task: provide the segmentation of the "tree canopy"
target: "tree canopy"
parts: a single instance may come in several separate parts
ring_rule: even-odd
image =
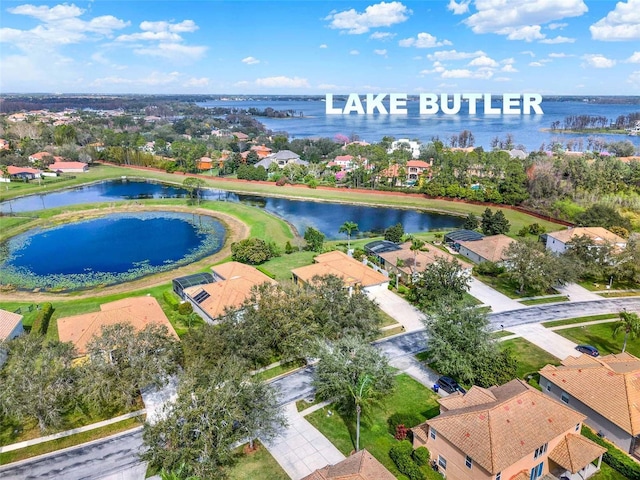
[[[440,299],[447,297],[460,301],[468,290],[470,278],[458,261],[454,259],[450,260],[442,258],[438,258],[434,263],[430,265],[422,272],[414,273],[414,277],[413,281],[409,287],[407,298],[418,306],[421,310],[426,311],[434,307]]]

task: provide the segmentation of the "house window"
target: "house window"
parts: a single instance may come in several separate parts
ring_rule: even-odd
[[[472,458],[467,455],[466,457],[465,464],[467,468],[471,469],[472,467]]]
[[[435,440],[437,435],[435,429],[431,427],[430,430],[430,437]]]
[[[551,391],[551,383],[547,383],[546,387],[546,391],[549,392]]]
[[[576,424],[575,429],[575,430],[577,433],[580,429],[580,424]]]
[[[501,472],[498,472],[496,475],[495,480],[501,480]]]
[[[561,395],[561,401],[567,404],[569,403],[569,397],[567,393],[563,392]]]
[[[535,467],[531,469],[530,476],[530,480],[535,480],[541,477],[541,476],[543,472],[543,468],[544,462],[541,462],[540,464]]]
[[[545,443],[545,444],[537,448],[534,453],[534,459],[536,459],[544,454],[547,450],[547,443]]]
[[[438,457],[438,463],[439,467],[445,470],[446,470],[446,467],[447,463],[445,458],[440,455]]]

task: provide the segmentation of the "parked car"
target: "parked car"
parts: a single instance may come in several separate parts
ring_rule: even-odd
[[[463,393],[467,393],[455,380],[447,376],[443,376],[438,379],[437,384],[442,389],[446,392],[451,394],[457,391]]]
[[[594,347],[590,345],[579,345],[575,347],[579,352],[595,357],[599,356],[599,351]]]

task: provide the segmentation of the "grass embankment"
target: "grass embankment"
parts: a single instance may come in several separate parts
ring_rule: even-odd
[[[439,414],[438,396],[433,392],[407,375],[401,374],[396,377],[396,387],[393,393],[382,399],[379,404],[364,410],[361,422],[361,429],[360,448],[365,448],[391,472],[399,479],[405,479],[398,471],[388,454],[391,447],[397,441],[389,431],[387,420],[394,414],[402,414],[415,419],[415,424],[404,426],[413,427],[426,420]],[[347,457],[355,449],[355,419],[342,415],[336,411],[336,407],[332,404],[308,415],[307,420],[319,430]],[[431,469],[427,466],[425,472],[428,476]],[[332,415],[328,417],[328,411],[332,411]]]
[[[596,324],[566,329],[556,330],[557,333],[578,344],[587,344],[596,347],[601,355],[616,354],[621,352],[624,340],[624,332],[620,333],[613,339],[614,322],[608,323]],[[640,357],[640,339],[628,337],[626,351],[636,357]]]

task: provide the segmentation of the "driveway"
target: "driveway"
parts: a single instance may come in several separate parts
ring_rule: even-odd
[[[294,401],[282,407],[288,422],[288,427],[276,438],[271,441],[263,443],[274,458],[291,478],[293,480],[298,480],[327,465],[332,465],[345,459],[344,455],[325,437],[303,417],[298,412]]]
[[[523,325],[509,327],[509,331],[514,333],[532,343],[559,359],[563,360],[569,356],[577,357],[581,354],[575,349],[576,344],[553,331],[546,328],[540,324],[527,324]]]
[[[602,300],[602,297],[595,293],[590,291],[583,287],[575,283],[568,283],[570,284],[555,288],[562,294],[567,295],[570,301],[589,301]]]
[[[422,321],[424,314],[404,299],[385,287],[375,287],[366,290],[368,297],[376,302],[381,310],[388,314],[404,327],[406,332],[410,332],[420,330],[424,328]]]
[[[491,311],[496,313],[513,310],[522,309],[523,305],[516,301],[499,292],[493,288],[472,277],[470,283],[469,293],[474,297],[481,301],[482,303],[491,307]]]

